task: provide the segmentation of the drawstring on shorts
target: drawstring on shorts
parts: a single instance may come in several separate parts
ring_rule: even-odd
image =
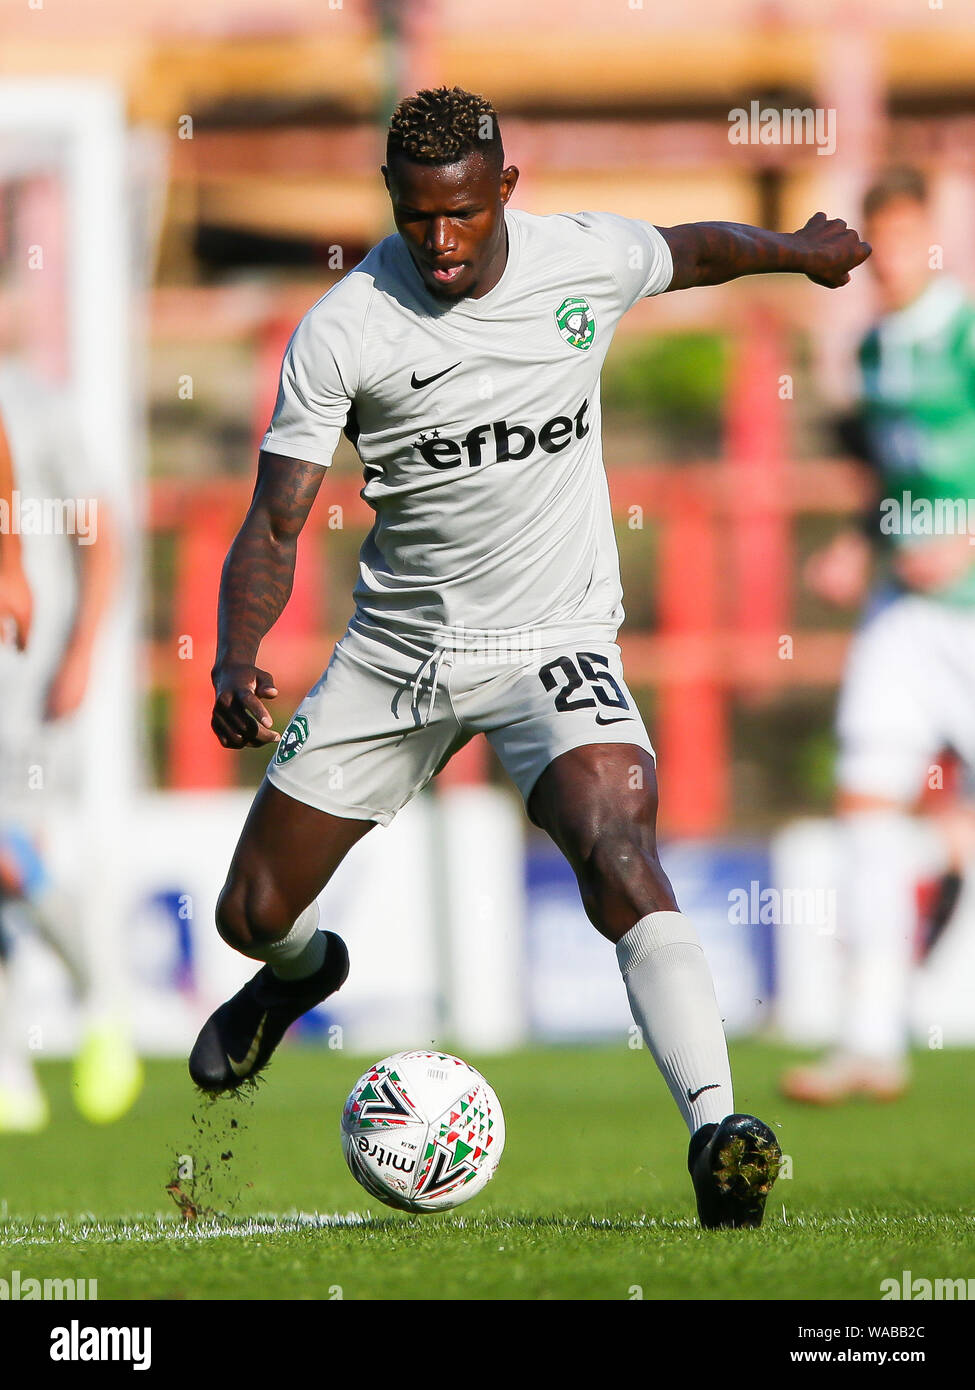
[[[438,646],[423,662],[415,676],[412,683],[412,691],[411,708],[418,710],[421,688],[423,679],[428,670],[432,671],[432,677],[430,693],[426,715],[422,722],[427,725],[433,712],[442,662],[446,654],[446,649]]]

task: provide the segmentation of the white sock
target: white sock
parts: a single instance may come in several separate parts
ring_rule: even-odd
[[[735,1110],[727,1047],[710,970],[692,924],[681,912],[661,911],[643,917],[617,942],[617,956],[634,1018],[692,1134],[703,1124],[720,1121]]]
[[[845,899],[840,905],[839,931],[846,951],[846,993],[842,1021],[841,1048],[855,1055],[887,1061],[902,1059],[908,1045],[908,1006],[916,923],[917,833],[911,816],[901,812],[877,810],[852,813],[842,818],[845,863]]]
[[[270,964],[274,975],[283,980],[296,980],[308,977],[321,967],[325,959],[327,943],[325,933],[319,930],[320,913],[317,901],[313,901],[298,918],[288,933],[279,940],[264,946],[251,945],[243,954]]]
[[[6,956],[0,963],[0,1085],[4,1084],[9,1070],[20,1066],[27,1051],[27,1032],[17,1008],[10,958]]]

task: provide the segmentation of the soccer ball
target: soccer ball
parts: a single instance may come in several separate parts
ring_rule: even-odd
[[[452,1055],[428,1051],[406,1051],[383,1059],[361,1076],[345,1103],[341,1125],[343,1152],[354,1178],[374,1197],[393,1208],[418,1213],[447,1210],[462,1204],[483,1190],[496,1171],[505,1142],[504,1117],[497,1097],[484,1078],[464,1061]]]

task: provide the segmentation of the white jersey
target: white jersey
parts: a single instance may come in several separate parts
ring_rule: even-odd
[[[507,209],[508,257],[501,279],[485,296],[445,303],[429,293],[398,233],[385,239],[304,315],[286,350],[275,412],[261,448],[327,467],[344,427],[365,468],[362,496],[377,515],[361,550],[355,596],[357,619],[446,647],[523,633],[546,645],[564,638],[613,641],[624,617],[618,555],[601,446],[600,372],[618,320],[639,298],[666,290],[674,274],[670,252],[662,235],[649,223],[597,212],[540,216]]]

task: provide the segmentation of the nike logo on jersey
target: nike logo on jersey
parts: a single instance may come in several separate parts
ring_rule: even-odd
[[[712,1089],[718,1089],[721,1083],[712,1083],[701,1087],[693,1092],[688,1087],[687,1095],[690,1102],[694,1102],[706,1091]]]
[[[595,722],[601,725],[607,725],[619,722],[624,722],[633,718],[633,716],[622,716],[611,718],[604,718],[598,712],[595,716]]]
[[[423,379],[419,379],[414,371],[411,378],[411,385],[413,389],[421,389],[444,376],[462,364],[458,362],[441,371]]]
[[[239,1063],[228,1055],[228,1062],[235,1075],[239,1078],[243,1078],[249,1075],[257,1059],[267,1017],[266,1010],[262,1016],[248,1052]]]

